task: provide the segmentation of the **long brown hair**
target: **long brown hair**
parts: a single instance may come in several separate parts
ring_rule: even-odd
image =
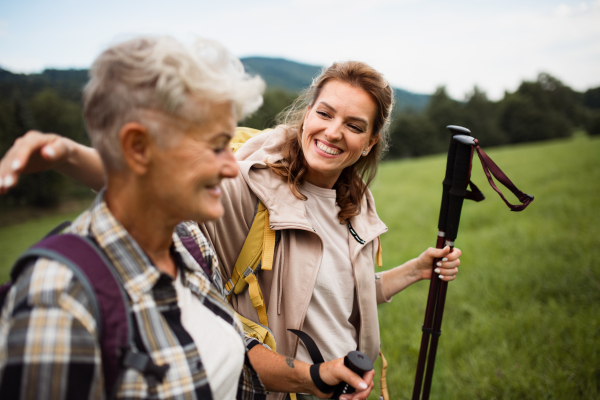
[[[277,122],[287,126],[289,135],[282,145],[281,150],[284,159],[267,165],[278,175],[287,180],[290,189],[295,196],[306,201],[305,196],[298,190],[298,186],[302,184],[307,170],[306,162],[302,149],[302,132],[304,120],[309,108],[315,103],[326,83],[333,80],[341,82],[360,88],[370,95],[377,107],[372,132],[373,137],[379,136],[379,139],[366,156],[362,156],[356,163],[344,169],[334,186],[336,190],[336,200],[340,210],[338,217],[341,224],[351,217],[361,214],[361,203],[368,186],[376,175],[379,160],[387,149],[389,123],[394,100],[392,88],[380,73],[365,63],[353,61],[339,63],[335,63],[330,67],[323,70],[319,76],[314,79],[310,87],[304,90],[292,105],[279,114]]]

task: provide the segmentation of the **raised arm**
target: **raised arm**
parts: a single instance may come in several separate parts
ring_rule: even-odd
[[[85,146],[67,138],[55,134],[30,131],[23,136],[17,139],[0,161],[0,194],[5,193],[17,184],[20,175],[52,169],[72,178],[95,190],[102,189],[105,181],[103,165],[99,155],[95,149]]]

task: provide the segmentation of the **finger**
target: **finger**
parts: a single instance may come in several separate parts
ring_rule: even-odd
[[[368,388],[364,390],[360,391],[356,391],[355,393],[347,395],[341,396],[340,395],[340,400],[364,400],[368,399],[369,396],[374,387],[374,382],[371,382]]]
[[[445,260],[441,260],[444,261],[452,261],[458,259],[462,254],[461,250],[457,248],[453,248],[452,251],[445,256],[443,257],[447,259]]]
[[[68,155],[69,149],[67,142],[64,138],[58,137],[50,143],[46,145],[41,149],[41,153],[42,157],[48,161],[52,162],[59,161],[66,159]]]
[[[438,278],[445,281],[450,281],[455,279],[458,272],[458,268],[454,268],[450,269],[436,269],[435,272],[436,273]]]
[[[348,368],[343,365],[343,359],[342,358],[321,364],[320,371],[321,378],[328,384],[335,385],[342,381],[347,383],[355,389],[355,390],[360,391],[367,389],[369,384],[366,382],[358,375]]]
[[[450,246],[445,246],[445,247],[441,249],[433,248],[429,248],[428,251],[429,255],[433,258],[446,258],[452,249],[451,250]]]
[[[453,269],[461,265],[460,259],[456,259],[451,261],[443,261],[446,259],[442,259],[436,263],[436,267],[435,272],[440,273],[438,270],[449,269]]]

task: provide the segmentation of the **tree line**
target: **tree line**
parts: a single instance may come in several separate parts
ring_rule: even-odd
[[[443,86],[436,90],[423,110],[415,111],[398,105],[394,113],[390,133],[390,149],[385,158],[390,159],[422,156],[446,151],[450,133],[444,127],[450,124],[468,127],[485,148],[496,146],[568,137],[577,131],[584,131],[591,135],[600,135],[600,87],[581,92],[576,91],[549,74],[540,73],[535,81],[523,81],[515,92],[507,92],[500,101],[492,101],[476,86],[463,102],[450,98]],[[29,75],[15,74],[0,69],[0,154],[4,154],[16,139],[30,129],[59,133],[85,144],[89,144],[82,115],[81,92],[87,78],[87,70],[46,70],[42,73]],[[0,206],[28,205],[42,207],[54,206],[63,199],[90,193],[78,185],[54,172],[25,176],[16,188],[0,199]],[[276,87],[266,89],[263,105],[256,113],[239,124],[262,130],[273,126],[277,114],[291,104],[297,96],[296,92]]]

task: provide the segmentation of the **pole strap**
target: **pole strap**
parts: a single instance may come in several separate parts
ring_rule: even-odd
[[[379,354],[382,360],[381,378],[380,381],[380,400],[389,400],[389,393],[387,387],[387,380],[386,376],[388,363],[383,354],[381,350],[380,349]]]
[[[523,192],[516,187],[512,182],[493,161],[480,147],[477,139],[473,139],[476,145],[475,148],[482,164],[484,172],[490,185],[500,196],[511,211],[523,211],[534,199],[534,197]],[[519,205],[514,205],[508,202],[502,193],[495,184],[492,178],[492,175],[504,186],[510,190],[519,200],[523,204]]]

